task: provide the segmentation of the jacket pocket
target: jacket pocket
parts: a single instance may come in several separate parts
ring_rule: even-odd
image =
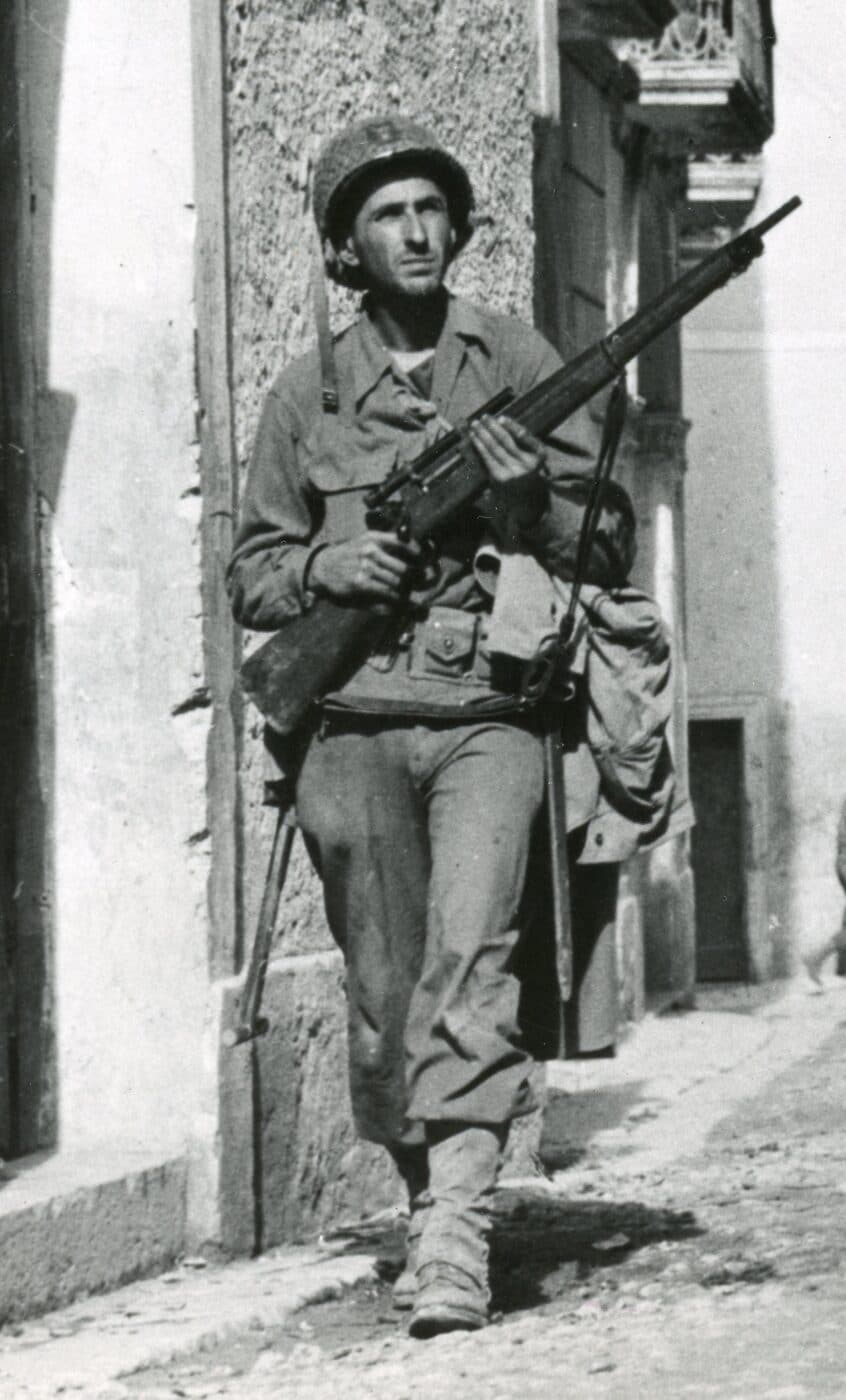
[[[356,427],[331,419],[322,421],[298,445],[301,464],[312,487],[321,495],[332,495],[343,492],[360,492],[384,480],[399,461],[397,444],[376,440],[357,431]]]
[[[351,462],[343,466],[333,459],[326,458],[312,462],[309,468],[309,482],[319,504],[318,513],[319,525],[317,542],[335,542],[351,538],[367,529],[365,494],[371,486],[383,480],[393,468],[396,458],[395,453],[380,453],[357,463]]]
[[[458,682],[475,680],[474,666],[479,618],[475,615],[458,610],[436,607],[431,609],[425,620],[417,625],[412,646],[410,674],[417,677],[433,676]]]

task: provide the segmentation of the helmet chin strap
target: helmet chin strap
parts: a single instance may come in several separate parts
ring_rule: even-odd
[[[312,274],[312,289],[313,311],[316,328],[321,375],[323,412],[327,414],[337,414],[339,409],[338,382],[330,320],[330,312],[323,253],[318,234],[313,241]]]

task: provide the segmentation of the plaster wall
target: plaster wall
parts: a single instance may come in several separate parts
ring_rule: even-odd
[[[843,99],[836,38],[846,38],[846,22],[835,0],[822,0],[811,21],[800,6],[779,5],[775,74],[778,130],[766,148],[764,182],[758,205],[762,215],[798,191],[805,206],[767,239],[767,252],[756,268],[691,316],[685,327],[685,409],[692,421],[687,485],[689,670],[691,693],[708,699],[744,694],[763,698],[769,710],[767,881],[773,971],[787,970],[798,948],[835,926],[843,902],[832,870],[836,815],[846,787],[846,675],[842,655],[844,604],[843,542],[846,519],[842,458],[846,442],[846,408],[841,385],[846,366],[846,290],[841,272],[846,196],[843,191]]]
[[[203,707],[198,522],[200,502],[193,408],[193,183],[189,0],[31,0],[24,6],[36,293],[37,463],[47,650],[53,674],[42,678],[52,706],[53,753],[44,757],[52,797],[53,893],[60,1144],[67,1149],[100,1137],[152,1147],[183,1145],[198,1100],[200,1043],[206,992],[206,914],[205,751],[208,711]]]

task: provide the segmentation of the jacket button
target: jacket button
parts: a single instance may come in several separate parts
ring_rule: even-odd
[[[604,837],[602,832],[598,832],[595,837],[595,844],[598,846],[602,846],[604,842]]]
[[[451,637],[444,638],[443,647],[444,651],[448,653],[454,649],[454,641]]]

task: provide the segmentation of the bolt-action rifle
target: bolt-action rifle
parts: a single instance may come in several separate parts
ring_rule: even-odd
[[[473,415],[506,413],[538,437],[546,436],[600,390],[610,384],[645,347],[732,278],[742,273],[764,250],[763,237],[802,203],[796,196],[765,219],[707,257],[614,330],[519,398],[506,388]],[[298,728],[315,702],[350,678],[371,651],[386,623],[385,610],[318,598],[304,614],[290,620],[246,661],[241,672],[243,689],[275,730],[288,735]],[[370,528],[393,529],[405,541],[435,542],[442,527],[488,485],[488,476],[472,445],[465,424],[446,434],[408,465],[393,472],[365,495]]]

